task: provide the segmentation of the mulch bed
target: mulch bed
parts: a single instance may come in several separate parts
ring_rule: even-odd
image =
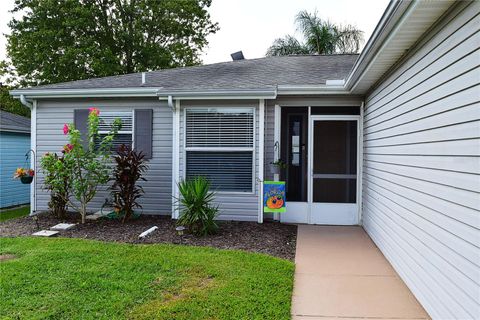
[[[72,229],[60,232],[62,237],[90,239],[105,241],[136,243],[167,243],[200,246],[207,246],[224,249],[236,249],[262,253],[294,261],[295,253],[297,227],[293,225],[287,225],[276,222],[267,222],[260,224],[253,222],[219,221],[219,230],[217,234],[204,237],[198,237],[188,234],[180,236],[175,233],[175,221],[167,216],[156,216],[142,215],[138,219],[132,220],[123,224],[119,221],[103,219],[92,221],[88,221],[84,224],[79,224]],[[32,217],[24,217],[0,222],[0,237],[29,236],[38,230],[36,223]],[[66,219],[60,220],[49,213],[43,213],[38,216],[38,223],[40,230],[49,228],[61,222],[76,223],[80,222],[80,215],[70,213]],[[139,234],[153,226],[158,226],[157,230],[142,240],[138,238]]]

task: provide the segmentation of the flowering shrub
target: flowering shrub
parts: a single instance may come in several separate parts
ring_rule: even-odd
[[[88,146],[84,147],[80,131],[72,124],[65,124],[63,127],[63,133],[68,136],[69,142],[64,146],[62,152],[64,156],[51,159],[48,154],[43,157],[47,160],[42,161],[42,168],[47,171],[52,167],[55,171],[62,170],[64,174],[59,173],[53,174],[49,183],[51,186],[60,187],[64,181],[64,175],[68,176],[69,183],[68,188],[69,192],[63,195],[64,199],[69,206],[79,211],[82,217],[82,223],[84,223],[87,211],[87,205],[95,196],[99,186],[108,182],[111,171],[109,164],[112,143],[114,138],[121,126],[121,119],[116,119],[113,124],[110,132],[99,141],[98,147],[95,146],[95,141],[98,137],[99,115],[100,111],[96,108],[90,108],[88,118],[88,129],[87,138]]]
[[[19,179],[23,177],[32,177],[36,174],[35,173],[33,169],[29,169],[18,167],[20,168],[17,168],[14,174],[14,179]]]

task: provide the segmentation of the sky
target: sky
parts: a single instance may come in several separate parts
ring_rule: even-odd
[[[220,30],[215,34],[208,36],[209,44],[201,56],[204,63],[212,63],[232,60],[230,54],[237,51],[242,50],[246,59],[263,57],[267,49],[274,39],[290,34],[299,36],[295,29],[294,18],[299,11],[304,10],[311,12],[317,10],[320,17],[336,23],[347,24],[353,24],[365,32],[364,36],[367,41],[388,4],[389,0],[213,0],[212,5],[209,9],[213,21],[219,23]],[[8,34],[9,30],[7,25],[12,16],[9,11],[13,8],[14,0],[1,0],[0,15],[0,60],[5,59],[5,51],[6,41],[4,34]]]

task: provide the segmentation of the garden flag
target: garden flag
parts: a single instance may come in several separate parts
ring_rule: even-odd
[[[272,212],[276,213],[281,212],[286,212],[285,186],[285,181],[264,181],[263,194],[263,198],[264,212]]]

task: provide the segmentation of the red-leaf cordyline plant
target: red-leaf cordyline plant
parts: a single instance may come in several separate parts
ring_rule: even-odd
[[[134,212],[134,208],[143,208],[138,202],[138,200],[144,193],[143,188],[136,183],[139,181],[147,181],[143,176],[148,168],[142,152],[136,152],[129,147],[122,144],[117,151],[117,154],[113,157],[116,164],[113,171],[113,183],[110,188],[115,211],[119,217],[121,217],[123,222],[131,218]]]

